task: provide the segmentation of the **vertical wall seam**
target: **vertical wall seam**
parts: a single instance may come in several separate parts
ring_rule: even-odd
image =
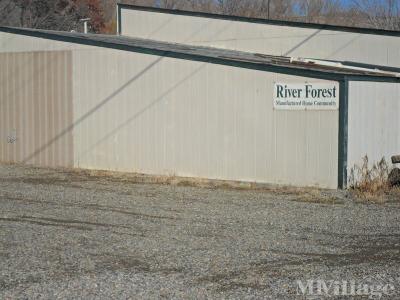
[[[74,52],[75,51],[71,50],[66,53],[67,55],[67,63],[66,68],[67,72],[67,90],[69,90],[67,93],[68,96],[66,100],[70,106],[69,110],[71,115],[67,119],[70,124],[67,123],[67,128],[70,128],[70,147],[68,147],[69,157],[68,161],[65,163],[69,166],[75,168],[75,141],[74,136],[75,132],[75,128],[74,124],[75,120],[74,104],[75,96],[75,91],[74,87],[75,83],[74,68]]]
[[[344,80],[339,82],[340,86],[339,107],[339,137],[338,161],[338,187],[341,189],[347,189],[347,171],[348,149],[348,90],[349,82],[347,78],[344,78]]]
[[[117,32],[120,36],[121,34],[121,7],[119,3],[117,3]]]

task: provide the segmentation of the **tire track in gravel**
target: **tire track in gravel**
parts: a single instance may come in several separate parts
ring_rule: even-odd
[[[132,228],[128,226],[99,223],[83,221],[76,220],[58,219],[45,217],[23,216],[18,216],[14,217],[9,218],[5,217],[0,217],[0,221],[8,222],[23,223],[27,223],[44,226],[56,226],[80,230],[93,230],[92,226],[96,227],[117,228],[123,228],[128,229]]]

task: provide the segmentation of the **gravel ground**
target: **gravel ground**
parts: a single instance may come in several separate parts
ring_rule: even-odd
[[[282,189],[257,191],[221,188],[203,188],[175,185],[146,184],[115,178],[68,171],[5,165],[0,167],[0,299],[156,299],[160,298],[191,299],[312,299],[312,296],[302,296],[298,281],[323,280],[328,284],[333,280],[364,283],[374,286],[391,284],[390,296],[382,295],[388,299],[400,299],[399,271],[400,267],[400,207],[399,203],[377,204],[356,203],[347,198],[345,192],[328,192],[331,201],[308,201],[304,193]]]

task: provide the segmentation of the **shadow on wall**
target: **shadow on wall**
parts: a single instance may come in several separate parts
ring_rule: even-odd
[[[114,129],[108,133],[98,141],[82,154],[83,156],[90,153],[92,150],[113,136],[119,131],[131,123],[136,120],[147,111],[153,107],[171,93],[177,88],[183,84],[192,77],[201,71],[206,65],[204,62],[200,67],[196,69],[187,76],[175,84],[155,99],[152,102],[135,114],[119,125]]]
[[[343,45],[334,50],[332,53],[323,58],[324,59],[330,59],[334,58],[334,56],[349,46],[362,36],[359,33],[358,35],[354,37],[349,41]],[[318,35],[322,30],[320,30],[322,29],[318,30],[311,35],[295,46],[285,53],[284,52],[283,56],[288,56],[292,54],[293,52],[299,48],[304,45],[314,37]]]
[[[26,157],[22,160],[22,163],[26,163],[38,155],[60,139],[68,133],[72,131],[75,127],[79,125],[106,104],[112,100],[126,88],[131,84],[142,76],[151,69],[163,59],[163,57],[160,57],[150,64],[141,71],[103,100],[97,105],[91,109],[73,123],[45,144],[31,154]]]
[[[302,41],[292,48],[285,53],[284,52],[283,56],[287,56],[289,55],[306,43],[321,32],[322,30],[320,29],[315,32]]]
[[[70,132],[106,104],[114,99],[119,94],[130,85],[137,80],[161,61],[164,57],[160,57],[150,64],[107,97],[104,99],[97,105],[88,111],[71,125],[66,128],[48,142],[23,159],[22,163],[26,163],[41,153],[65,135]],[[207,64],[204,64],[194,71],[188,76],[184,78],[164,92],[163,94],[158,97],[146,107],[108,133],[89,149],[83,154],[85,154],[95,147],[107,140],[120,130],[125,127],[164,98],[167,95],[201,70]],[[289,55],[296,50],[305,44],[320,33],[322,30],[318,30],[306,38],[283,55]],[[215,35],[217,35],[227,29],[232,24],[227,24]],[[339,51],[353,42],[358,37],[356,37],[334,53]],[[205,28],[209,23],[207,24],[194,33],[189,39]]]
[[[153,35],[154,35],[164,28],[169,23],[174,19],[174,16],[171,16],[171,17],[167,19],[164,23],[157,28],[155,30],[148,34],[146,38],[151,39],[153,39]]]
[[[348,42],[342,46],[337,49],[333,52],[327,56],[326,55],[325,59],[329,59],[334,58],[335,55],[349,46],[353,43],[362,36],[360,35],[362,34],[358,34],[357,36],[353,38]]]
[[[164,58],[160,57],[133,77],[94,107],[73,123],[45,144],[31,154],[24,158],[22,162],[26,163],[37,156],[70,132],[106,104],[108,103],[130,85],[141,77]],[[137,118],[160,101],[167,95],[201,70],[207,64],[204,64],[194,71],[188,76],[177,83],[156,99],[150,104],[139,112],[113,130],[102,138],[94,145],[83,154],[84,155],[98,145],[105,141]],[[211,21],[200,28],[185,40],[185,42],[206,28],[210,23]],[[159,28],[151,34],[154,34],[171,21],[174,18],[170,18]],[[231,24],[229,23],[213,36],[216,36],[227,29]]]
[[[103,100],[97,105],[88,111],[71,125],[66,128],[60,133],[33,153],[23,159],[22,163],[26,163],[38,155],[71,131],[81,124],[95,113],[100,110],[103,106],[111,101],[129,86],[158,64],[163,58],[162,56],[150,64]],[[203,69],[208,63],[204,63],[187,76],[169,88],[145,107],[128,119],[109,132],[82,154],[83,155],[89,154],[90,151],[113,136],[119,131],[140,117],[140,116],[153,107],[180,86]]]

